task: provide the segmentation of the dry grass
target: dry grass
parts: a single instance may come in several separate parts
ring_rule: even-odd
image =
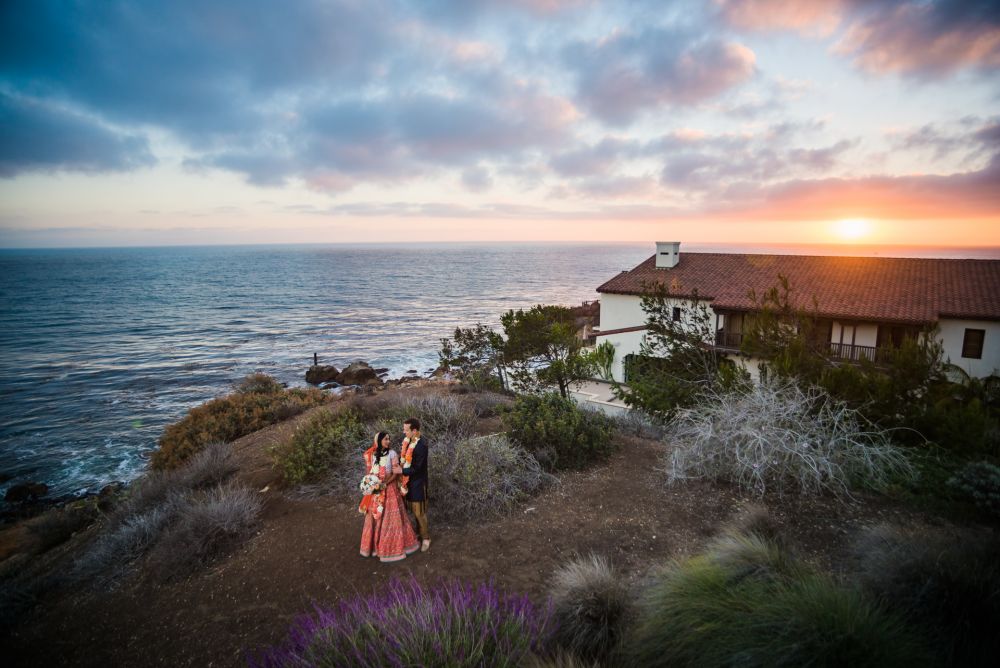
[[[830,493],[848,496],[853,487],[880,489],[892,482],[915,477],[915,471],[902,450],[892,444],[889,432],[867,423],[858,412],[834,400],[819,389],[804,390],[793,384],[759,383],[744,391],[709,395],[700,406],[678,413],[671,425],[667,440],[673,444],[668,465],[670,483],[692,478],[708,478],[735,483],[747,493],[761,496],[768,490],[806,494]]]
[[[150,554],[150,561],[154,572],[165,580],[186,575],[230,552],[252,535],[257,525],[262,504],[259,495],[244,486],[230,484],[218,486],[208,491],[191,496],[178,507],[176,520],[166,530]]]

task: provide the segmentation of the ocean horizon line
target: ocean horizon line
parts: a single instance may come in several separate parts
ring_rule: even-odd
[[[452,241],[389,241],[355,242],[226,243],[138,245],[50,246],[0,247],[0,253],[15,254],[26,252],[133,250],[259,248],[331,248],[352,249],[375,248],[427,249],[496,246],[510,247],[605,246],[621,247],[651,245],[658,241],[677,241],[673,239],[652,238],[644,241],[600,240],[474,240]],[[971,253],[973,257],[959,257],[955,259],[1000,259],[1000,244],[895,244],[818,242],[716,241],[681,241],[683,248],[690,252],[738,252],[742,249],[751,254],[803,254],[802,251],[822,251],[822,255],[841,254],[848,256],[877,256],[885,252],[944,253]]]

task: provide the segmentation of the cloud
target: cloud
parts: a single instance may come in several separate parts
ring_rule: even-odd
[[[906,0],[899,2],[888,0],[805,0],[798,2],[775,0],[716,0],[719,14],[727,25],[746,30],[793,30],[807,35],[827,37],[839,28],[841,32],[833,51],[848,57],[861,69],[872,74],[896,74],[925,79],[940,79],[963,69],[993,72],[1000,66],[1000,4],[993,0]]]
[[[549,160],[549,165],[560,175],[570,177],[604,175],[615,167],[620,158],[636,154],[639,148],[638,141],[613,137],[606,137],[596,144],[586,145],[556,154]]]
[[[0,125],[3,129],[0,139],[0,177],[12,177],[21,172],[43,170],[73,170],[87,172],[108,172],[129,170],[152,165],[155,161],[145,137],[117,132],[84,115],[68,110],[50,106],[42,102],[0,92]]]
[[[841,13],[849,3],[843,0],[715,0],[719,12],[725,22],[734,27],[751,30],[791,30],[818,35],[828,35],[836,29],[841,19]]]
[[[940,0],[931,2],[882,3],[867,11],[862,10],[862,16],[851,24],[836,47],[838,52],[851,56],[857,66],[866,71],[878,74],[899,74],[929,79],[941,78],[962,69],[969,68],[985,71],[995,71],[1000,65],[1000,5],[994,1]]]
[[[756,134],[733,134],[703,135],[687,132],[679,132],[663,136],[655,144],[664,161],[660,181],[666,186],[691,192],[698,191],[717,197],[735,183],[773,183],[787,177],[799,177],[806,174],[821,175],[828,173],[836,167],[844,154],[856,145],[857,141],[844,139],[819,148],[808,148],[792,145],[792,141],[801,135],[822,129],[822,123],[785,123],[772,126]]]
[[[563,64],[576,74],[576,95],[581,105],[605,122],[621,125],[630,122],[641,112],[666,106],[692,106],[709,100],[749,80],[755,73],[755,55],[750,49],[740,44],[673,30],[650,28],[638,33],[618,32],[596,41],[577,41],[566,47],[562,55]]]
[[[990,157],[1000,152],[1000,117],[985,120],[977,117],[969,116],[952,123],[929,123],[913,130],[892,132],[887,136],[893,148],[898,151],[907,151],[930,152],[937,161],[956,154],[960,154],[964,162],[968,163]]]
[[[467,169],[462,173],[462,183],[469,191],[477,193],[488,191],[493,186],[493,180],[489,171],[479,166],[475,166]]]

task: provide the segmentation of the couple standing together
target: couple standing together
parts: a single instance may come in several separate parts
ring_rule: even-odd
[[[420,421],[414,417],[403,422],[404,439],[399,455],[391,447],[391,436],[385,432],[377,433],[372,445],[364,454],[366,474],[362,484],[363,497],[358,511],[365,515],[361,541],[360,554],[364,557],[374,556],[385,562],[398,561],[417,551],[428,551],[430,544],[427,516],[427,476],[428,448],[426,440],[420,435]],[[406,510],[413,513],[417,528],[415,532]]]

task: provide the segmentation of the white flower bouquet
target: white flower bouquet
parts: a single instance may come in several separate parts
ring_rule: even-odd
[[[359,486],[360,490],[363,495],[369,495],[377,492],[381,484],[379,477],[375,474],[369,473],[362,478]]]

